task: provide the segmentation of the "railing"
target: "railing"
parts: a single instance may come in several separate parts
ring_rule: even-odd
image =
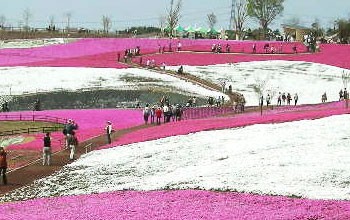
[[[59,124],[63,124],[66,123],[67,119],[56,117],[43,115],[25,114],[0,114],[0,121],[38,121],[51,122]]]
[[[59,126],[54,126],[48,127],[50,126],[44,127],[26,128],[13,130],[5,131],[0,132],[0,137],[3,136],[9,136],[21,134],[39,133],[43,133],[56,131],[61,130],[63,129],[63,125]]]
[[[84,146],[85,150],[85,153],[87,153],[91,151],[92,149],[92,143],[90,143]]]
[[[198,108],[185,108],[183,112],[183,119],[197,119],[204,118],[213,117],[226,114],[229,113],[233,113],[234,111],[235,110],[231,107],[200,107]]]

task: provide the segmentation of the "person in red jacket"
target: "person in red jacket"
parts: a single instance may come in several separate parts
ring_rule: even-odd
[[[156,119],[156,123],[159,125],[161,123],[162,111],[162,110],[159,106],[155,111]]]
[[[7,165],[7,161],[6,156],[7,154],[3,147],[0,147],[0,175],[2,176],[3,184],[6,185],[7,185],[7,179],[6,175]]]

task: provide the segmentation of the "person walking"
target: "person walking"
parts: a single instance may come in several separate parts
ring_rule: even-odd
[[[74,159],[76,148],[78,145],[78,141],[74,131],[73,130],[71,134],[68,138],[68,144],[70,151],[70,160],[74,160]]]
[[[4,185],[7,185],[7,179],[6,175],[7,167],[7,157],[6,159],[7,154],[3,147],[0,147],[0,174],[2,177],[2,181]]]
[[[111,144],[111,135],[113,131],[113,129],[111,121],[107,121],[107,124],[105,128],[106,131],[107,141],[108,144]]]
[[[296,92],[294,96],[294,101],[296,107],[298,100],[298,94]]]
[[[51,133],[47,132],[43,140],[44,141],[43,154],[43,165],[44,167],[46,163],[49,167],[51,160],[51,139],[50,134]]]

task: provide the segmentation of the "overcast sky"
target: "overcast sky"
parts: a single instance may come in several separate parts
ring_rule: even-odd
[[[20,25],[23,20],[23,12],[27,7],[30,11],[32,15],[29,26],[44,27],[48,25],[49,17],[54,15],[56,24],[60,27],[66,26],[65,14],[71,13],[71,27],[79,27],[102,28],[101,19],[104,14],[111,17],[113,21],[112,29],[123,29],[132,26],[140,26],[149,25],[158,26],[160,16],[165,14],[171,0],[0,0],[1,5],[0,10],[0,14],[5,16],[8,24],[15,26]],[[333,25],[333,21],[338,18],[348,18],[350,13],[350,0],[285,0],[285,9],[282,15],[272,25],[273,29],[280,28],[280,23],[288,23],[287,21],[293,18],[298,18],[300,21],[300,25],[308,26],[317,18],[321,21],[322,25],[329,27]],[[229,24],[231,0],[183,0],[182,18],[179,23],[185,27],[189,25],[207,27],[206,17],[209,13],[214,12],[218,19],[217,28],[227,28]],[[256,27],[256,22],[252,20],[246,24],[251,27]]]

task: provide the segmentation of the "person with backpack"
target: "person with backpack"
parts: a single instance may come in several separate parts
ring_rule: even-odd
[[[7,167],[7,154],[3,147],[0,147],[0,174],[2,177],[2,181],[4,185],[7,185],[7,179],[6,175]]]
[[[45,164],[50,165],[51,157],[51,139],[50,134],[51,133],[47,132],[43,140],[44,141],[43,154],[43,166],[45,166]]]
[[[75,133],[76,132],[72,131],[71,135],[68,136],[68,146],[70,150],[70,155],[69,159],[71,160],[75,160],[74,159],[76,148],[78,145],[78,140],[76,136],[75,137]]]

